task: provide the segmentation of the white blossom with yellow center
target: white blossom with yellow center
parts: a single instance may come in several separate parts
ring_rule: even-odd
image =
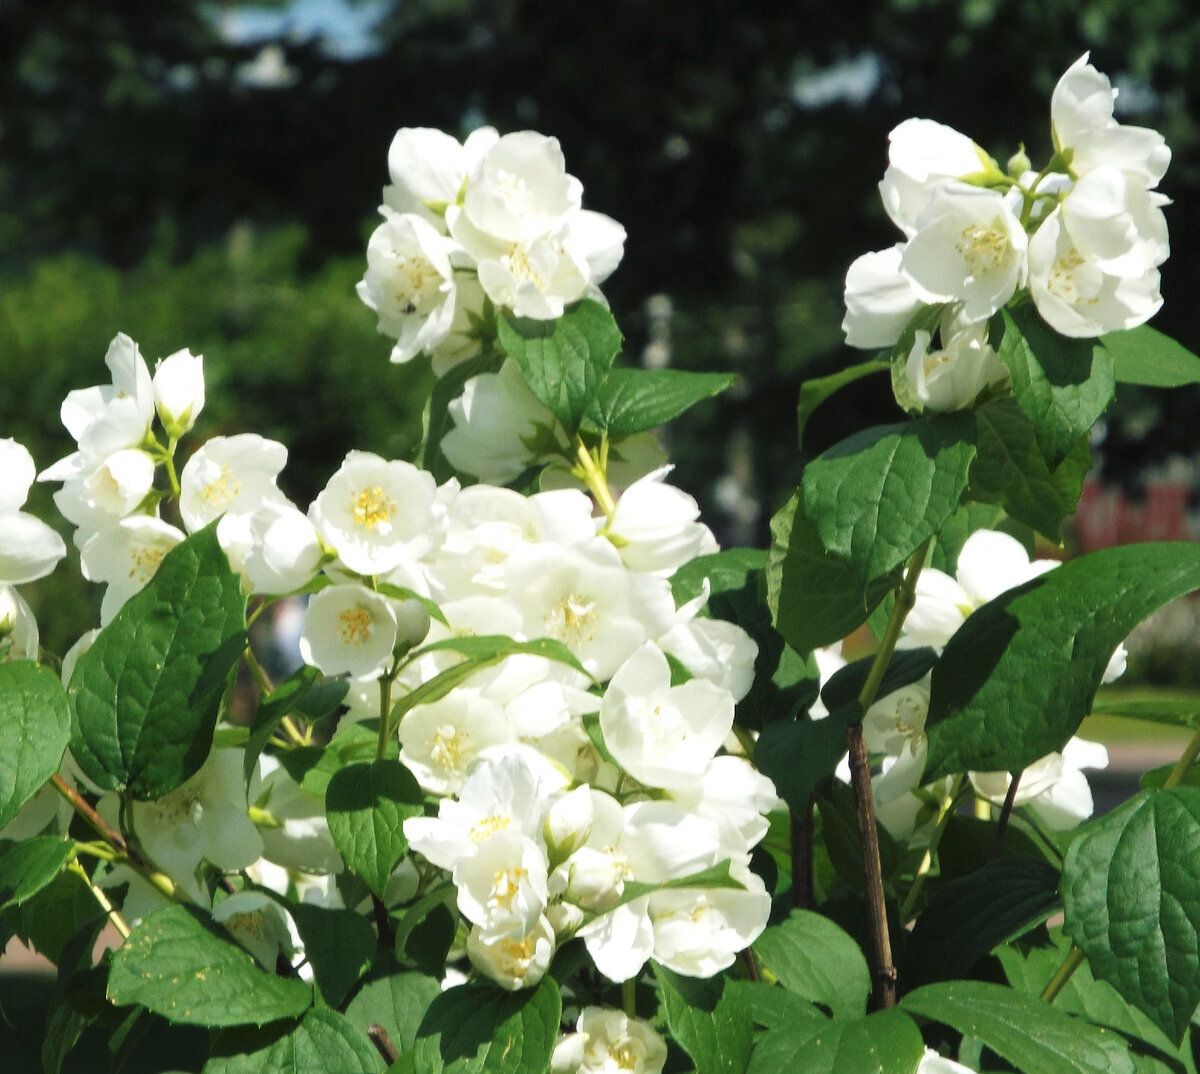
[[[109,584],[102,602],[101,615],[102,625],[109,622],[126,600],[144,587],[156,572],[167,552],[185,538],[184,533],[160,519],[135,514],[100,530],[87,540],[81,550],[81,568],[84,576],[90,580]]]
[[[469,688],[459,688],[440,700],[416,707],[406,715],[400,727],[401,758],[427,792],[438,794],[456,793],[464,784],[472,765],[482,749],[514,740],[507,717],[500,703]]]
[[[533,987],[542,979],[550,965],[556,946],[554,930],[546,916],[542,915],[525,935],[515,936],[504,930],[492,932],[479,925],[473,925],[466,944],[466,952],[473,966],[504,988],[510,991]]]
[[[406,462],[386,460],[369,452],[351,451],[310,508],[309,516],[321,539],[336,552],[345,568],[365,576],[383,575],[406,563],[413,563],[434,546],[446,510],[437,497],[437,487],[432,475]]]
[[[577,1031],[563,1036],[555,1047],[551,1063],[551,1074],[661,1074],[668,1055],[666,1043],[650,1024],[618,1010],[590,1006],[582,1009],[576,1025]]]
[[[468,920],[487,929],[493,935],[507,934],[518,939],[533,928],[546,907],[548,866],[545,853],[540,844],[527,836],[509,830],[497,833],[477,845],[474,852],[456,862],[452,875],[457,888],[457,905]]]
[[[238,434],[233,436],[211,438],[189,459],[181,474],[180,511],[189,532],[194,532],[225,514],[250,514],[257,510],[269,499],[282,499],[275,482],[287,459],[287,448],[282,444],[254,434]]]
[[[375,679],[383,672],[393,652],[397,635],[397,620],[389,599],[363,586],[351,584],[329,586],[313,595],[306,609],[304,627],[300,640],[300,651],[305,661],[330,676],[346,674],[361,680]]]

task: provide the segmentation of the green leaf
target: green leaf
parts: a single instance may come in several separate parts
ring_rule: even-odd
[[[863,362],[826,376],[805,381],[801,384],[797,409],[797,446],[803,448],[803,434],[808,421],[814,411],[827,399],[841,388],[870,374],[889,370],[889,362],[877,359]]]
[[[58,771],[70,734],[70,707],[59,677],[51,670],[28,661],[0,662],[0,740],[5,744],[0,753],[0,829],[8,824],[31,797]]]
[[[1016,772],[1065,744],[1088,713],[1111,654],[1137,623],[1157,607],[1200,587],[1200,545],[1178,542],[1111,548],[1083,555],[1007,592],[973,613],[953,636],[933,672],[930,707],[926,727],[929,749],[925,780],[967,770]]]
[[[591,432],[606,434],[611,439],[620,439],[653,429],[672,420],[697,403],[715,396],[728,388],[734,380],[733,374],[691,372],[667,369],[659,370],[621,367],[611,369],[597,389],[583,422]]]
[[[89,883],[79,872],[67,870],[59,873],[51,882],[6,915],[16,933],[27,946],[31,946],[57,965],[60,961],[64,947],[76,932],[102,916]]]
[[[776,985],[761,981],[740,980],[729,978],[725,984],[725,989],[742,993],[748,1003],[751,1019],[754,1024],[766,1028],[774,1028],[788,1024],[797,1019],[811,1019],[823,1024],[827,1022],[827,1017],[821,1010],[799,995]]]
[[[1135,1066],[1125,1041],[1117,1034],[1087,1024],[1060,1011],[1036,997],[1025,995],[1001,985],[977,981],[957,981],[927,985],[908,994],[900,1002],[901,1009],[949,1025],[963,1035],[981,1039],[986,1046],[1026,1074],[1134,1074]]]
[[[75,856],[75,844],[71,841],[49,835],[25,840],[9,847],[0,856],[0,913],[21,904],[48,885]]]
[[[506,311],[498,320],[498,336],[501,347],[517,363],[530,390],[558,419],[570,435],[577,432],[584,417],[595,400],[621,345],[621,334],[611,313],[598,301],[587,299],[566,310],[562,316],[554,320],[537,320],[516,317]]]
[[[769,1030],[756,1045],[747,1074],[779,1074],[784,1071],[803,1070],[804,1074],[914,1074],[924,1053],[924,1043],[916,1026],[910,1018],[898,1010],[885,1010],[854,1020],[824,1020],[800,1019],[788,1025]],[[796,1066],[798,1057],[803,1057],[803,1068]]]
[[[568,647],[561,642],[551,638],[537,638],[526,641],[519,641],[503,635],[480,635],[468,637],[452,637],[429,643],[410,655],[415,656],[437,651],[454,651],[472,661],[489,661],[493,663],[510,655],[519,654],[533,655],[568,665],[582,674],[588,675],[587,671]]]
[[[934,648],[920,647],[915,649],[897,650],[890,658],[876,694],[881,699],[898,690],[922,679],[936,665],[938,657]],[[821,697],[828,711],[832,713],[856,704],[874,663],[874,657],[867,657],[844,666],[834,673],[821,690]]]
[[[1114,716],[1179,727],[1200,728],[1200,698],[1193,694],[1180,697],[1156,696],[1151,698],[1131,697],[1109,694],[1105,692],[1097,696],[1093,703],[1091,711],[1094,715]]]
[[[752,1042],[752,1027],[748,997],[729,987],[730,979],[718,976],[707,980],[681,976],[656,963],[652,967],[661,988],[661,997],[671,1035],[693,1060],[697,1074],[743,1074],[750,1057]]]
[[[155,800],[179,786],[200,768],[207,756],[228,676],[245,645],[244,599],[240,581],[217,542],[215,522],[194,534],[167,553],[151,581],[122,607],[77,664],[68,689],[74,704],[71,750],[84,773],[104,789],[123,790],[136,799]]]
[[[1061,521],[1074,513],[1078,503],[1084,477],[1092,465],[1088,434],[1081,436],[1068,454],[1053,470],[1049,467],[1038,444],[1035,427],[1015,399],[1006,397],[992,401],[975,411],[978,428],[978,452],[970,473],[970,496],[977,501],[1001,506],[1010,516],[1057,542],[1061,537]]]
[[[397,1049],[407,1053],[413,1048],[419,1026],[433,1000],[441,994],[441,986],[438,980],[417,972],[403,971],[393,964],[386,975],[370,979],[361,987],[347,1006],[346,1014],[355,1024],[366,1027],[375,1024],[382,1026]]]
[[[1063,873],[1064,930],[1084,952],[1096,977],[1111,983],[1124,998],[1144,1013],[1177,1044],[1181,1041],[1200,1000],[1200,788],[1178,787],[1167,790],[1144,792],[1089,826],[1069,847]]]
[[[921,984],[965,976],[974,964],[998,945],[1023,934],[1059,910],[1061,903],[1057,890],[1060,872],[1044,861],[1018,858],[992,861],[971,874],[941,883],[909,934],[903,978],[910,989]]]
[[[834,922],[816,913],[795,908],[785,921],[764,931],[752,947],[764,965],[786,989],[830,1009],[835,1018],[854,1019],[865,1013],[867,999],[871,991],[871,979],[868,964],[858,944]]]
[[[285,907],[291,915],[303,944],[305,956],[312,968],[315,981],[326,1004],[339,1008],[353,986],[368,970],[377,948],[377,938],[369,922],[360,914],[350,910],[327,908],[306,903],[291,903]]]
[[[968,412],[929,416],[901,424],[871,428],[849,437],[808,464],[801,489],[804,515],[813,521],[824,548],[850,565],[861,590],[901,568],[921,543],[934,536],[958,508],[975,454],[975,422]]]
[[[864,890],[864,865],[857,813],[851,788],[839,780],[831,780],[827,786],[828,794],[821,793],[816,796],[825,848],[834,867],[840,877],[857,891]],[[882,873],[886,882],[896,875],[901,863],[901,854],[894,840],[883,826],[876,823]]]
[[[319,1072],[350,1072],[368,1074],[382,1069],[383,1061],[363,1031],[344,1016],[331,1009],[320,1007],[308,1011],[298,1023],[255,1030],[244,1029],[223,1031],[214,1036],[209,1060],[203,1068],[203,1074],[315,1074]]]
[[[1124,1035],[1147,1043],[1170,1054],[1178,1054],[1172,1042],[1146,1015],[1125,1001],[1109,983],[1095,978],[1088,963],[1084,961],[1072,975],[1054,1000],[1054,1008],[1073,1014],[1082,1015],[1088,1022],[1116,1030]],[[1073,946],[1057,929],[1050,931],[1053,947],[1032,947],[1023,952],[1007,945],[996,949],[996,955],[1011,986],[1021,992],[1040,996]]]
[[[282,682],[269,694],[261,698],[250,727],[245,752],[243,768],[244,776],[248,783],[256,768],[258,759],[279,723],[306,697],[322,677],[322,673],[315,667],[304,665]]]
[[[771,521],[772,541],[766,573],[768,603],[777,630],[797,653],[804,653],[839,640],[859,626],[899,580],[899,574],[869,586],[864,594],[857,574],[850,565],[825,549],[815,526],[805,515],[797,492]]]
[[[256,1025],[301,1015],[312,1003],[311,988],[298,979],[278,977],[259,968],[252,956],[185,908],[177,905],[156,910],[144,918],[114,955],[108,985],[108,996],[117,1006],[140,1004],[173,1022],[214,1027]]]
[[[1107,349],[1095,345],[1092,340],[1070,339],[1059,335],[1044,322],[1031,303],[1014,310],[1000,310],[1001,339],[997,344],[995,327],[992,334],[997,356],[1010,370],[1014,396],[1034,426],[1039,444],[1049,467],[1057,466],[1096,422],[1111,401],[1115,388],[1113,360]]]
[[[716,553],[696,557],[676,570],[669,580],[677,607],[701,595],[706,581],[712,597],[731,591],[740,591],[755,583],[758,575],[766,565],[767,554],[759,548],[729,548]]]
[[[1135,328],[1104,335],[1099,340],[1114,359],[1117,382],[1160,387],[1177,387],[1200,382],[1200,358],[1173,339],[1146,324]]]
[[[846,733],[849,724],[860,715],[857,711],[842,710],[817,721],[804,716],[797,720],[776,720],[764,727],[755,746],[754,760],[759,770],[774,782],[777,792],[785,801],[796,818],[802,817],[807,810],[810,797],[820,782],[834,771],[847,749]]]
[[[415,777],[396,759],[349,765],[337,772],[331,780],[325,797],[330,833],[349,869],[361,877],[375,894],[382,898],[390,874],[407,851],[408,843],[403,832],[403,820],[424,814],[424,797]]]
[[[453,987],[435,998],[420,1026],[413,1051],[414,1069],[424,1074],[542,1074],[548,1070],[562,1015],[562,1000],[554,979],[548,975],[535,988],[509,993],[489,985],[469,984]]]

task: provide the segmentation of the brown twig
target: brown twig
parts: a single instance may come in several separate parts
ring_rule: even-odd
[[[1013,810],[1022,772],[1018,772],[1011,775],[1008,790],[998,819],[996,831],[990,855],[990,860],[997,860],[1001,853],[1008,824]]]
[[[378,1023],[373,1023],[367,1027],[367,1035],[383,1059],[390,1065],[396,1062],[399,1057],[399,1053],[384,1027]]]
[[[802,816],[791,813],[792,901],[794,907],[807,910],[813,910],[814,898],[813,871],[814,867],[813,849],[814,833],[813,817],[816,795],[810,795],[806,808]]]

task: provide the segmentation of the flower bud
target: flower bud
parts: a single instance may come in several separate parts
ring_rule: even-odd
[[[157,364],[153,380],[155,408],[168,436],[175,440],[191,429],[205,402],[205,389],[201,356],[194,356],[185,349],[174,353]]]
[[[1026,153],[1023,142],[1018,151],[1011,156],[1008,161],[1006,166],[1007,174],[1013,178],[1018,178],[1027,172],[1031,170],[1032,166],[1030,159]]]
[[[590,787],[582,785],[555,800],[548,811],[544,825],[543,835],[552,868],[569,857],[583,845],[591,830],[593,819],[593,807]]]

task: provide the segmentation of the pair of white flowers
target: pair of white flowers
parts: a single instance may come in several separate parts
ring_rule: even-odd
[[[558,140],[528,130],[501,136],[491,127],[475,130],[462,144],[444,132],[427,128],[404,128],[397,132],[388,155],[391,184],[384,189],[383,222],[371,236],[367,251],[368,267],[357,293],[378,314],[380,331],[396,340],[391,360],[405,362],[425,350],[434,353],[434,369],[440,373],[473,352],[472,340],[484,315],[485,299],[520,316],[544,320],[558,318],[567,304],[594,293],[622,259],[625,230],[608,216],[582,209],[582,184],[567,172]]]
[[[1112,112],[1116,91],[1084,54],[1060,79],[1051,99],[1052,162],[1040,172],[1032,171],[1023,153],[1012,159],[1007,173],[970,138],[929,119],[908,119],[890,133],[889,166],[879,187],[887,213],[906,238],[891,248],[858,257],[847,274],[845,331],[849,345],[866,348],[892,347],[915,313],[924,306],[948,305],[940,327],[940,347],[934,347],[931,332],[918,332],[906,368],[913,393],[922,405],[938,411],[968,405],[982,388],[1005,377],[987,341],[987,319],[1026,289],[1041,316],[1057,333],[1085,339],[1145,323],[1161,306],[1158,267],[1169,254],[1163,195],[1155,191],[1171,155],[1157,131],[1118,124]]]

